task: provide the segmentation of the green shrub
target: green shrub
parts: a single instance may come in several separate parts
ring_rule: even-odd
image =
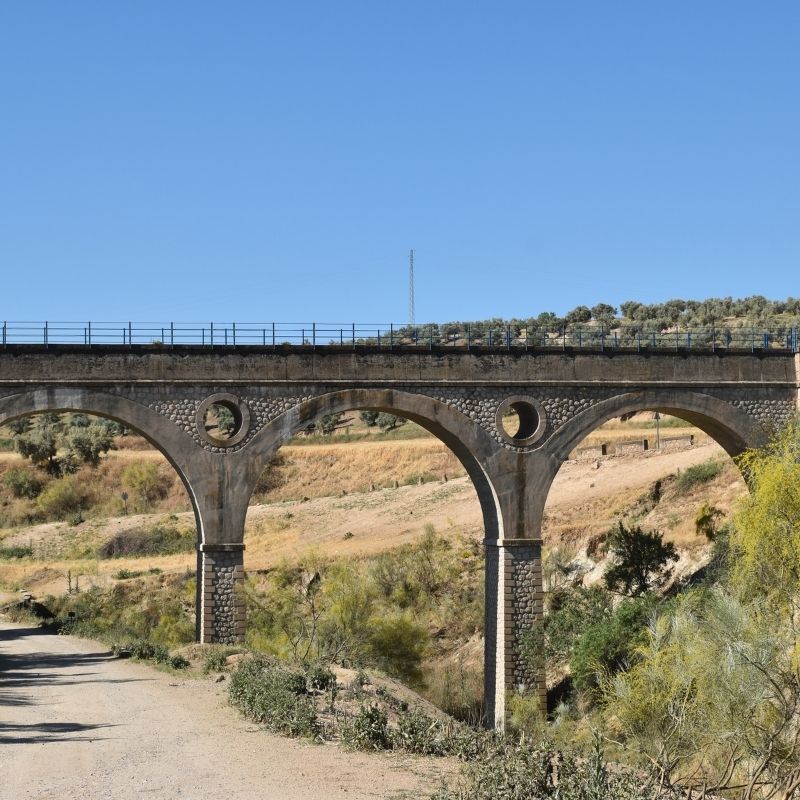
[[[428,716],[418,709],[412,709],[399,716],[397,728],[392,733],[392,740],[394,747],[414,753],[425,755],[444,755],[447,751],[447,744],[442,723]]]
[[[493,739],[485,737],[486,750],[466,767],[464,780],[457,786],[451,788],[445,785],[433,795],[432,800],[535,800],[636,800],[677,800],[686,796],[675,789],[659,787],[658,775],[635,772],[617,765],[610,769],[598,745],[589,758],[577,758],[571,754],[555,750],[545,744],[533,744],[528,740],[517,741],[501,737]]]
[[[33,556],[33,549],[29,546],[10,546],[6,547],[0,546],[0,559],[13,559],[31,557]]]
[[[360,750],[383,750],[391,748],[391,740],[388,728],[388,713],[376,705],[362,705],[357,715],[351,719],[343,722],[340,727],[342,740],[347,746]]]
[[[552,593],[549,599],[549,614],[544,618],[541,636],[537,637],[535,629],[523,637],[523,655],[531,662],[543,656],[548,667],[552,668],[568,660],[575,644],[587,628],[610,616],[612,612],[612,595],[600,586],[580,587],[561,589]],[[543,649],[543,654],[535,650],[537,646]]]
[[[306,695],[306,678],[304,674],[289,669],[266,657],[258,656],[240,663],[232,675],[229,687],[230,702],[250,720],[265,725],[271,730],[293,736],[315,737],[318,733],[318,724],[316,712],[312,699]]]
[[[203,665],[203,670],[205,673],[214,672],[221,672],[226,668],[227,662],[227,656],[224,650],[219,649],[215,649],[206,653]]]
[[[88,506],[89,492],[84,481],[79,480],[76,476],[68,476],[58,480],[54,481],[43,490],[37,499],[37,506],[48,518],[61,520],[65,520],[71,516],[82,511]]]
[[[646,640],[646,626],[655,608],[655,601],[650,598],[638,598],[623,601],[613,614],[588,627],[575,645],[570,661],[571,671],[576,688],[591,697],[599,689],[601,676],[619,671],[629,665],[638,646]]]
[[[23,468],[12,468],[7,471],[3,477],[3,485],[9,489],[16,498],[20,498],[35,499],[41,492],[45,483],[35,473],[30,470]]]
[[[140,577],[143,573],[140,571],[133,571],[126,569],[122,569],[113,575],[114,578],[120,580],[130,579]]]
[[[321,691],[326,691],[336,685],[336,676],[329,667],[319,664],[311,664],[306,669],[306,676],[309,689]]]
[[[175,654],[169,658],[169,665],[174,669],[184,669],[190,666],[190,662],[186,658],[179,654]]]
[[[137,461],[128,465],[121,474],[121,480],[123,484],[131,489],[136,498],[137,506],[145,510],[151,507],[168,494],[170,486],[170,479],[162,474],[158,463],[147,461]]]
[[[389,673],[410,684],[420,683],[421,677],[421,664],[428,642],[428,634],[426,629],[406,615],[402,614],[382,617],[376,620],[370,637],[370,645],[375,661]]]
[[[724,466],[723,463],[713,459],[691,466],[678,474],[676,485],[678,492],[684,492],[688,491],[696,486],[701,485],[710,481],[717,477],[722,471]]]

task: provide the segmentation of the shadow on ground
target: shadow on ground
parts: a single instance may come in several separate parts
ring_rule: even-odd
[[[37,627],[0,628],[0,706],[40,705],[43,701],[44,688],[56,685],[75,685],[88,683],[113,684],[145,681],[140,678],[119,679],[105,678],[100,669],[92,669],[115,658],[108,650],[85,653],[63,653],[47,652],[45,637],[54,635]],[[66,722],[44,722],[26,725],[0,721],[0,744],[17,744],[99,739],[91,732],[113,726],[103,724],[85,724]],[[36,641],[37,647],[29,652],[9,652],[9,643],[25,639]],[[38,647],[37,639],[41,639],[42,649]]]

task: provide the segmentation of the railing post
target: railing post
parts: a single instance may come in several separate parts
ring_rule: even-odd
[[[352,343],[353,349],[355,352],[356,348],[356,342],[355,327],[355,323],[352,323]]]
[[[712,352],[716,352],[716,334],[714,326],[712,326],[711,348]]]
[[[506,345],[507,351],[510,351],[511,347],[510,325],[507,325],[506,330]]]
[[[312,350],[315,350],[316,344],[316,322],[312,323]]]
[[[232,330],[233,346],[236,347],[236,324],[234,321],[232,324]]]
[[[390,323],[390,350],[393,350],[393,323]]]
[[[48,322],[44,322],[44,343],[46,349],[48,346]]]
[[[2,336],[2,340],[4,348],[6,348],[7,344],[7,321],[3,321]]]
[[[467,338],[467,350],[470,351],[471,349],[471,328],[470,324],[467,324],[466,328]]]
[[[566,340],[567,334],[566,329],[566,325],[565,325],[562,330],[563,341],[562,342],[562,350],[566,350]]]
[[[429,350],[431,350],[432,352],[433,346],[433,332],[432,325],[429,329]]]
[[[601,325],[601,331],[600,329],[601,337],[601,352],[604,352],[605,346],[605,334],[604,327],[605,326]]]
[[[210,324],[210,345],[212,349],[214,346],[214,324],[212,321]]]
[[[274,321],[271,325],[272,329],[272,345],[274,351],[275,349],[276,344],[275,329],[275,324]]]
[[[132,349],[132,323],[133,322],[129,321],[128,326],[128,343],[129,349]]]
[[[171,348],[174,348],[174,324],[172,321],[170,324],[170,344]]]
[[[691,332],[687,332],[687,349],[691,349]]]
[[[577,332],[578,342],[578,348],[580,349],[582,346],[582,329],[579,328]]]
[[[381,347],[381,341],[380,330],[378,327],[377,334],[377,346],[379,350]]]

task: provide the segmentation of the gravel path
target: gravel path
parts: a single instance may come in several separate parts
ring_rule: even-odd
[[[352,754],[334,745],[313,745],[272,735],[241,719],[226,703],[224,686],[208,680],[183,679],[140,664],[115,659],[97,642],[43,633],[37,629],[0,622],[0,800],[101,800],[137,798],[202,800],[206,798],[290,800],[328,800],[427,796],[439,781],[439,775],[454,768],[445,761],[384,754]]]

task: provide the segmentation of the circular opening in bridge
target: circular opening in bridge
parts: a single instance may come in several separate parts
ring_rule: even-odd
[[[223,447],[230,447],[242,441],[246,435],[249,425],[249,413],[247,406],[231,395],[219,394],[207,398],[201,405],[197,413],[197,426],[200,433],[207,441],[216,446]]]
[[[507,441],[518,446],[528,446],[539,440],[543,434],[545,428],[544,413],[539,404],[529,398],[512,397],[501,403],[497,413],[497,427],[502,437]]]
[[[208,437],[227,442],[237,433],[241,426],[241,415],[237,408],[229,404],[223,403],[213,403],[206,410],[204,416],[204,428]]]

